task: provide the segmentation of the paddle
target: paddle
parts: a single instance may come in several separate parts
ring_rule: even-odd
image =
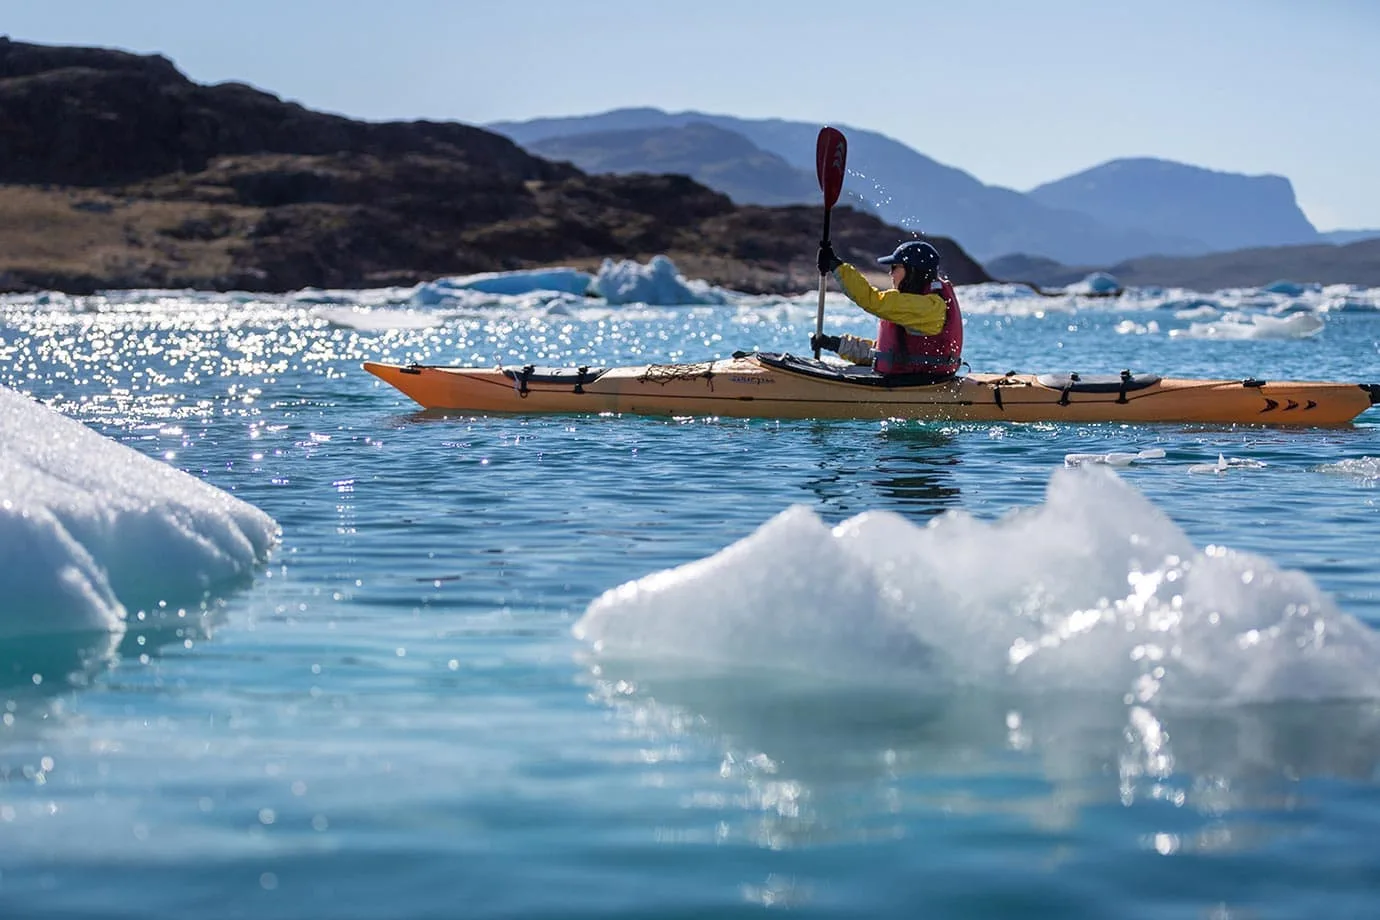
[[[820,130],[817,141],[816,161],[818,182],[824,197],[824,218],[821,247],[829,243],[831,210],[840,196],[845,173],[847,145],[844,135],[836,129],[826,126]],[[816,329],[816,336],[822,335],[826,289],[826,273],[821,272],[819,286],[819,296]],[[814,358],[818,360],[822,351],[818,348],[814,348]]]

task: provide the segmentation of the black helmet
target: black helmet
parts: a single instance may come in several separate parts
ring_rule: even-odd
[[[936,248],[928,242],[919,240],[912,240],[900,244],[891,255],[880,257],[877,262],[884,265],[901,264],[923,276],[931,277],[937,274],[940,261],[940,256]]]

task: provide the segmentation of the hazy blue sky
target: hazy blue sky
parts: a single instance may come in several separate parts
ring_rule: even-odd
[[[230,0],[0,0],[0,31],[17,40],[99,45],[166,54],[194,81],[244,81],[308,106],[369,119],[430,118],[473,122],[586,113],[633,105],[844,124],[881,131],[987,182],[1023,190],[1119,156],[1157,156],[1221,170],[1282,174],[1292,179],[1301,205],[1320,230],[1380,226],[1380,0],[837,0],[452,0]]]

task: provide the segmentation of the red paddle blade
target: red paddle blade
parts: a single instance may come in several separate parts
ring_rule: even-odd
[[[825,127],[820,130],[817,141],[817,175],[820,187],[824,195],[826,209],[833,207],[840,195],[845,175],[847,144],[845,137],[840,131],[831,127]]]

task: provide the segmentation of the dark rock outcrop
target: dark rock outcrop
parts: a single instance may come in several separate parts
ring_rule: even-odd
[[[45,183],[78,186],[104,186],[141,180],[174,172],[200,172],[216,157],[263,153],[326,155],[346,151],[384,158],[417,155],[451,159],[482,175],[516,181],[572,176],[577,170],[531,156],[505,139],[483,129],[456,123],[412,122],[369,123],[309,110],[242,83],[193,84],[164,57],[93,48],[60,48],[19,43],[0,37],[0,183]]]

